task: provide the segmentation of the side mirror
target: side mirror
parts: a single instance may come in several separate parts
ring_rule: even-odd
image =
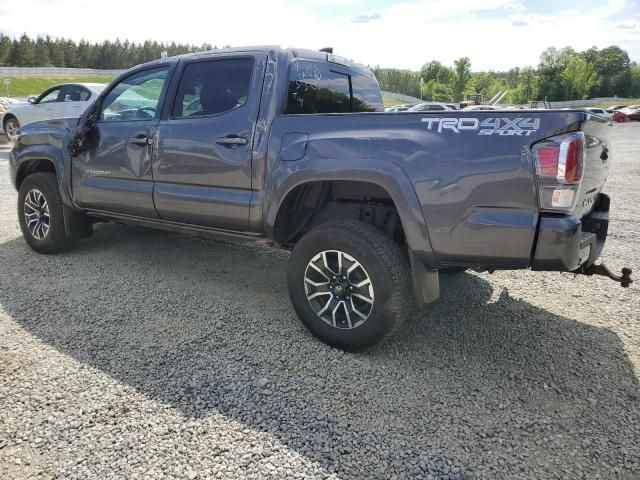
[[[38,97],[32,96],[31,95],[28,99],[28,102],[32,104],[36,104],[37,98]]]

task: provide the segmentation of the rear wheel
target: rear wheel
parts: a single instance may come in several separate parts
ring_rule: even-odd
[[[56,175],[49,172],[39,172],[28,176],[20,186],[18,198],[18,211],[19,221],[23,236],[32,249],[40,253],[52,254],[66,250],[71,245],[65,231],[63,211],[63,205],[59,194]]]
[[[365,223],[353,221],[344,221],[324,224],[308,232],[297,244],[292,253],[288,268],[288,289],[295,311],[308,329],[318,338],[331,346],[351,351],[359,351],[378,344],[393,334],[402,324],[409,314],[411,303],[411,288],[408,263],[399,245],[383,232]]]
[[[18,132],[20,125],[17,119],[13,117],[9,117],[11,118],[6,119],[4,123],[4,130],[7,137],[10,143],[14,143],[17,138]]]

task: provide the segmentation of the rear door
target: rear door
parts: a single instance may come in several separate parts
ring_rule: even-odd
[[[81,206],[88,209],[157,219],[152,197],[153,185],[151,163],[154,136],[170,70],[170,66],[160,66],[138,71],[124,78],[113,87],[102,100],[99,120],[88,138],[88,149],[79,156],[74,158],[72,176],[74,201]]]
[[[172,103],[166,106],[158,130],[158,155],[153,165],[155,206],[162,219],[183,223],[242,231],[247,230],[250,203],[252,195],[251,166],[252,140],[259,107],[266,58],[266,54],[221,55],[184,62],[176,76],[179,80],[173,86]]]
[[[79,117],[84,111],[89,104],[92,94],[87,88],[80,85],[65,85],[62,89],[62,99],[60,113],[60,118],[68,118]]]

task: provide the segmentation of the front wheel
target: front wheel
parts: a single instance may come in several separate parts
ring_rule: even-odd
[[[320,225],[303,236],[293,250],[288,267],[288,289],[294,309],[307,328],[318,338],[331,346],[350,351],[360,351],[380,343],[394,333],[402,324],[409,314],[411,303],[411,287],[408,262],[399,245],[383,232],[365,223],[354,221],[343,221]]]
[[[56,174],[48,172],[39,172],[28,176],[20,185],[18,197],[18,212],[19,222],[24,238],[32,249],[40,253],[52,254],[66,250],[70,244],[65,231],[62,201],[58,189]]]
[[[14,143],[17,138],[20,125],[17,119],[12,117],[7,119],[4,124],[4,130],[7,137],[10,143]]]

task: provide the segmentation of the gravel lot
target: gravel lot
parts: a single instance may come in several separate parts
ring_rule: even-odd
[[[640,479],[640,284],[624,290],[609,280],[553,273],[497,272],[493,275],[468,273],[444,280],[442,300],[414,318],[390,343],[368,354],[349,354],[329,348],[313,339],[298,321],[288,301],[285,280],[287,254],[262,245],[228,240],[217,241],[109,224],[98,226],[96,235],[62,256],[41,256],[29,250],[20,235],[15,212],[16,193],[9,184],[6,148],[0,157],[0,479],[187,478],[454,478],[571,478]],[[626,264],[640,271],[640,124],[616,125],[615,165],[606,190],[613,194],[613,217],[605,258],[617,270]]]

